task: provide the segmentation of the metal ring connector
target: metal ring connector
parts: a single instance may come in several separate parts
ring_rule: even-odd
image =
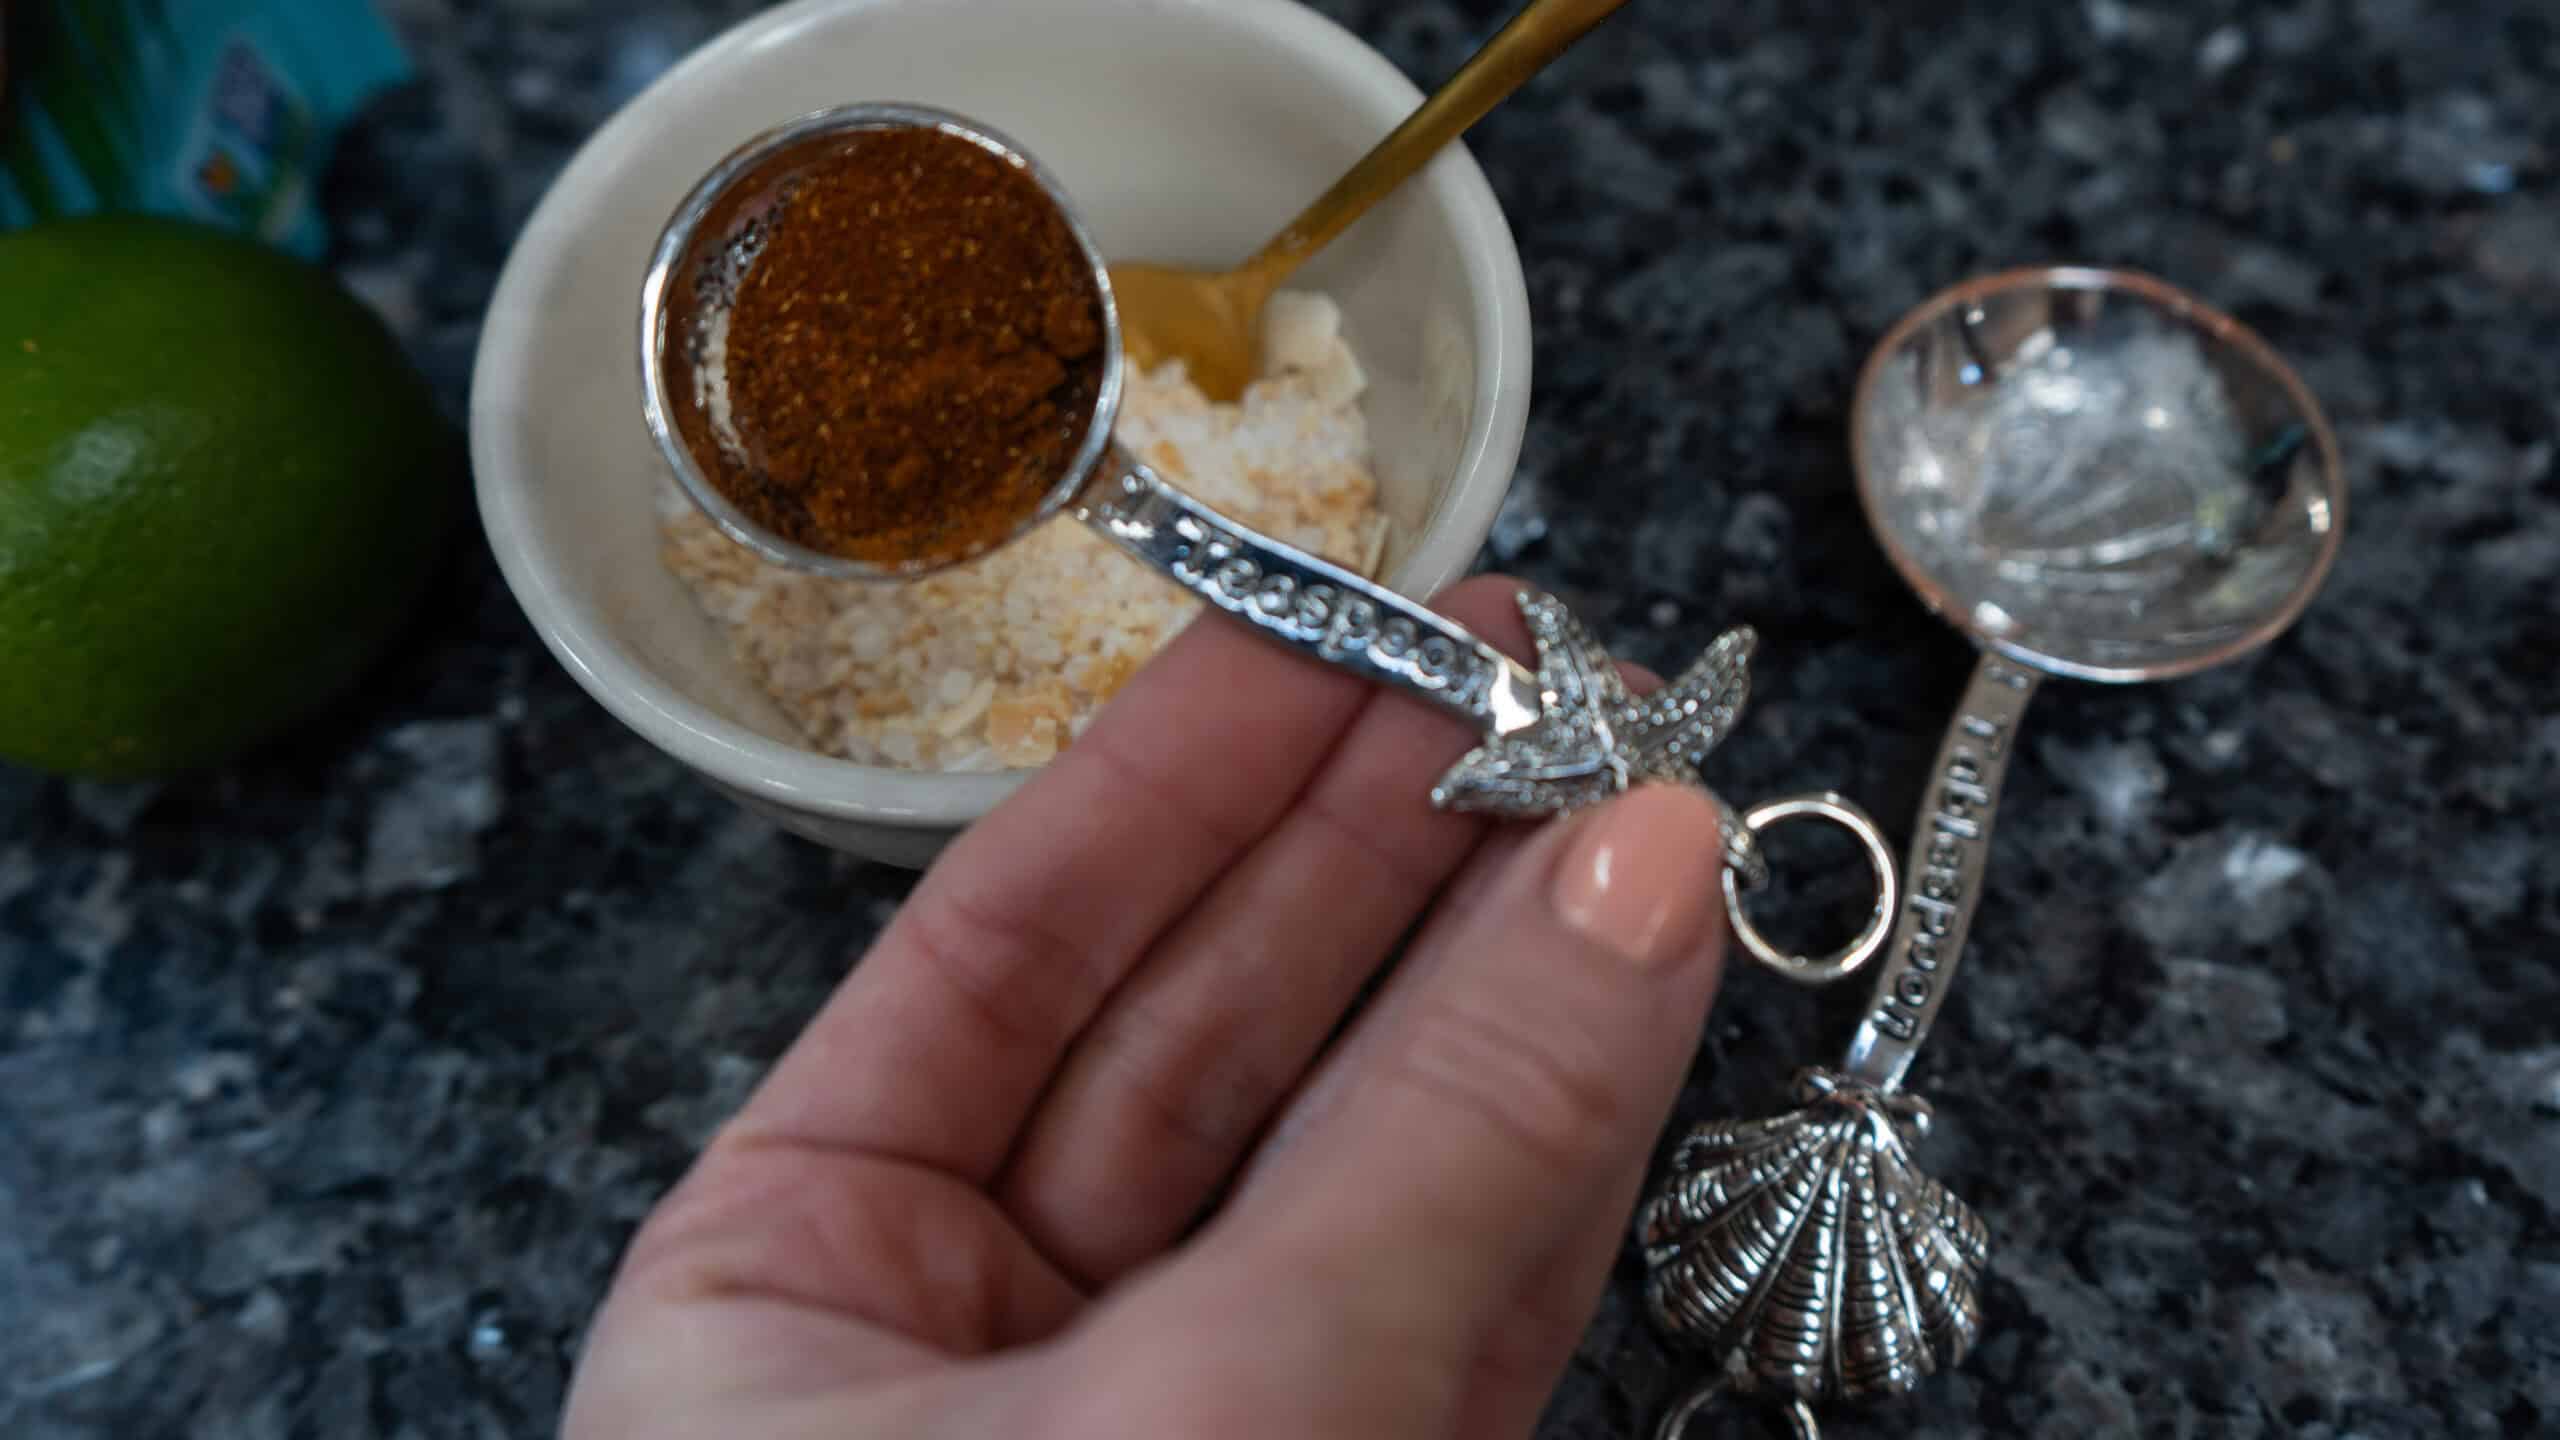
[[[1667,1413],[1655,1433],[1655,1440],[1683,1440],[1691,1424],[1717,1401],[1736,1387],[1730,1376],[1718,1376],[1690,1392],[1678,1407]],[[1772,1418],[1785,1420],[1792,1440],[1821,1440],[1821,1428],[1809,1405],[1801,1397],[1788,1397]]]
[[[1819,959],[1787,953],[1770,943],[1747,916],[1736,871],[1728,866],[1721,875],[1732,931],[1752,959],[1790,980],[1810,986],[1828,984],[1856,973],[1885,948],[1899,904],[1899,872],[1885,835],[1863,809],[1836,792],[1766,801],[1743,814],[1742,827],[1755,836],[1786,821],[1809,818],[1828,820],[1851,833],[1863,847],[1876,879],[1878,898],[1866,925],[1847,946]]]

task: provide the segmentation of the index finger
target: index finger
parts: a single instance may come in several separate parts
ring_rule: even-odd
[[[1153,941],[1283,814],[1354,720],[1369,692],[1364,682],[1297,657],[1213,615],[1189,627],[1102,712],[1088,732],[953,846],[911,896],[886,932],[741,1112],[731,1132],[757,1139],[884,1153],[981,1183],[994,1173],[1070,1044]]]

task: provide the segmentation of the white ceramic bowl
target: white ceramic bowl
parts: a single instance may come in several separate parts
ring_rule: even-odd
[[[509,586],[555,656],[616,717],[742,803],[809,839],[875,859],[917,867],[1009,793],[1022,775],[939,776],[859,765],[813,753],[729,656],[722,637],[660,563],[654,507],[664,468],[642,420],[637,304],[652,245],[675,206],[706,170],[752,134],[803,113],[863,99],[941,105],[1005,131],[1060,176],[1107,255],[1219,264],[1245,256],[1421,101],[1416,87],[1358,38],[1290,0],[799,0],[740,24],[676,66],[603,127],[567,166],[521,235],[492,300],[474,376],[470,433],[482,519]],[[1496,199],[1469,155],[1454,148],[1292,282],[1335,295],[1372,385],[1365,402],[1386,505],[1396,523],[1386,572],[1395,589],[1424,597],[1464,573],[1487,533],[1514,471],[1531,378],[1528,303],[1517,253]]]

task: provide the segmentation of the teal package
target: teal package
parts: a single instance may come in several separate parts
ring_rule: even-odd
[[[368,0],[0,0],[8,15],[6,96],[0,103],[0,228],[95,211],[133,211],[184,216],[243,232],[308,258],[320,258],[329,241],[316,194],[337,137],[361,106],[411,75],[397,39]]]

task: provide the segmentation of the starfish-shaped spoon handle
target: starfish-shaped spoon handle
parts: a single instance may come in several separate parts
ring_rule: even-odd
[[[1555,597],[1525,590],[1517,598],[1539,653],[1534,671],[1438,613],[1328,561],[1239,526],[1172,486],[1141,463],[1117,457],[1118,479],[1096,485],[1077,510],[1109,540],[1236,621],[1307,657],[1450,711],[1487,737],[1433,792],[1441,807],[1525,820],[1582,809],[1648,780],[1701,786],[1698,765],[1732,726],[1747,696],[1753,633],[1743,628],[1721,637],[1698,663],[1661,692],[1640,702],[1629,695],[1614,663]],[[1751,889],[1767,875],[1749,824],[1722,804],[1725,863]]]
[[[1434,803],[1446,809],[1522,819],[1564,814],[1596,804],[1643,782],[1662,782],[1706,788],[1698,767],[1733,726],[1749,696],[1749,663],[1758,639],[1747,626],[1726,632],[1690,669],[1658,693],[1640,700],[1631,695],[1614,661],[1561,602],[1552,596],[1523,590],[1517,600],[1537,649],[1537,673],[1545,701],[1536,725],[1489,737],[1447,773],[1433,791]],[[1768,874],[1755,838],[1736,812],[1720,800],[1726,864],[1740,875],[1746,890],[1764,884]]]
[[[1735,723],[1747,698],[1754,633],[1743,627],[1721,636],[1700,660],[1659,693],[1633,698],[1609,656],[1553,596],[1523,590],[1517,599],[1538,651],[1535,671],[1443,616],[1344,568],[1236,525],[1123,456],[1118,479],[1096,485],[1075,512],[1117,546],[1263,637],[1321,663],[1438,706],[1470,724],[1486,738],[1434,787],[1433,802],[1442,808],[1525,820],[1559,815],[1599,803],[1640,783],[1663,782],[1706,788],[1698,767]],[[1736,810],[1720,801],[1721,873],[1734,935],[1751,957],[1801,983],[1825,983],[1858,969],[1880,948],[1896,898],[1896,878],[1874,823],[1845,799],[1822,793]],[[1741,894],[1766,882],[1767,869],[1756,836],[1766,826],[1804,817],[1826,818],[1853,831],[1876,865],[1881,889],[1876,921],[1851,945],[1819,960],[1770,946],[1742,911]]]

